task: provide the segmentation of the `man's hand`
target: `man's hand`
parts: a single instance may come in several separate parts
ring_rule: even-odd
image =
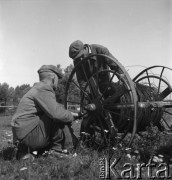
[[[78,113],[71,112],[75,120],[78,119],[79,115]]]
[[[77,113],[71,112],[74,117],[78,117],[80,115]]]

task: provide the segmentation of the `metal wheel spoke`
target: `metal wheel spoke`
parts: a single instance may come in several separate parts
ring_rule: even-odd
[[[164,99],[172,92],[172,89],[169,87],[166,88],[166,89],[162,91],[159,95],[162,101]]]
[[[96,72],[95,76],[97,76],[95,78],[97,87],[99,90],[98,76],[99,78],[98,74],[99,70],[98,72],[98,64],[96,62]]]
[[[160,77],[158,88],[158,93],[159,95],[161,82],[163,71],[164,71],[164,67],[163,67],[161,72]]]
[[[89,79],[83,66],[82,64],[82,69],[83,71],[88,84],[88,85],[90,88],[89,87],[91,94],[93,100],[96,93],[95,90],[95,85],[97,88],[96,82],[95,84],[95,80],[92,79],[94,78],[91,78]]]
[[[165,113],[172,115],[172,113],[168,111],[164,110]]]
[[[112,82],[113,79],[115,75],[115,72],[110,79],[106,87],[101,96],[101,99],[105,93]]]
[[[90,78],[89,80],[90,88],[93,96],[93,100],[95,97],[98,97],[99,93],[97,84],[94,78]]]
[[[104,111],[108,112],[115,115],[120,115],[120,113],[117,113],[111,110],[107,109],[104,108]],[[123,117],[128,119],[129,117],[126,115],[122,114],[122,118]],[[134,118],[129,118],[132,119]]]
[[[147,70],[146,72],[148,79],[149,86],[151,87],[151,85],[149,75]]]
[[[87,97],[88,95],[88,93],[79,86],[76,82],[72,80],[72,83],[77,86],[77,87],[81,92],[82,90],[82,94],[83,92]]]
[[[170,130],[171,128],[164,118],[163,116],[162,119],[163,121]]]

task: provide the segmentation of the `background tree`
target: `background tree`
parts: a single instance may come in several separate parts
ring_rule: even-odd
[[[70,65],[65,68],[63,72],[61,68],[60,70],[62,72],[63,76],[64,77],[60,80],[59,81],[58,89],[57,89],[56,93],[57,101],[61,103],[64,103],[65,90],[67,83],[69,77],[74,67],[71,63]],[[60,68],[60,67],[61,66],[57,65],[58,68]]]
[[[1,84],[0,82],[0,104],[7,105],[12,105],[17,106],[22,97],[27,93],[30,89],[31,88],[29,84],[24,84],[20,86],[18,86],[14,89],[13,87],[8,87],[10,86],[6,83]],[[59,83],[58,88],[56,91],[56,97],[58,102],[63,103],[64,103],[64,96],[65,90],[67,83],[69,77],[74,67],[72,64],[71,64],[64,69],[64,70],[62,69],[60,64],[58,64],[57,67],[59,70],[63,75],[62,79],[59,80]],[[72,82],[69,91],[69,100],[74,101],[79,101],[80,94],[78,89]],[[74,77],[74,81],[77,83],[76,77]]]
[[[9,85],[6,83],[1,84],[0,82],[0,101],[2,104],[3,102],[5,106],[6,105],[9,98]]]
[[[8,90],[8,97],[7,101],[8,105],[13,105],[13,102],[15,91],[13,87],[10,87]]]
[[[0,82],[0,106],[4,106],[13,105],[13,104],[14,88],[10,87],[8,87],[10,86],[6,83],[1,84]],[[6,111],[6,107],[1,107],[0,109],[0,113],[4,113]]]
[[[59,82],[58,88],[56,92],[57,101],[61,103],[64,103],[65,92],[65,88],[66,88],[69,77],[71,73],[74,68],[75,67],[71,64],[65,68],[63,72],[63,77]],[[79,103],[80,95],[78,88],[75,85],[71,83],[71,85],[69,89],[68,97],[69,101],[73,101],[77,102],[78,101]],[[75,76],[73,80],[77,83],[77,80]],[[59,67],[58,65],[57,67]]]
[[[13,101],[15,105],[17,105],[21,99],[30,89],[31,88],[29,84],[24,84],[20,86],[18,86],[15,88]]]

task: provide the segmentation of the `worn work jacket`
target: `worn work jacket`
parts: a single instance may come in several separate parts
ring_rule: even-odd
[[[89,60],[84,63],[86,64],[80,63],[84,66],[82,67],[77,68],[76,74],[78,82],[83,89],[85,85],[87,81],[87,80],[85,76],[84,72],[85,70],[86,75],[88,79],[97,71],[97,67],[99,70],[99,71],[107,69],[111,68],[110,69],[117,71],[119,71],[118,68],[118,67],[114,61],[108,58],[99,56],[93,56],[89,58]],[[106,47],[102,46],[103,45],[92,44],[90,45],[86,44],[83,46],[87,46],[89,49],[89,55],[94,54],[99,54],[106,55],[118,61],[109,51]],[[99,81],[102,82],[107,82],[109,79],[109,74],[107,73],[100,73],[99,76]],[[74,66],[75,66],[80,62],[77,60],[78,59],[74,60]],[[83,71],[83,67],[84,67],[84,69]]]
[[[24,95],[19,104],[15,114],[14,115],[11,123],[13,131],[14,136],[18,139],[22,139],[32,130],[38,125],[41,118],[41,116],[46,115],[47,117],[48,118],[56,120],[58,122],[66,123],[71,122],[73,121],[73,117],[70,111],[64,109],[64,107],[60,104],[56,102],[55,92],[54,91],[52,87],[43,82],[38,82],[40,83],[35,83],[33,87]]]

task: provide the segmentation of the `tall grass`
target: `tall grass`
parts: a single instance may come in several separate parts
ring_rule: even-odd
[[[10,124],[11,117],[1,117],[0,120],[0,179],[5,180],[12,179],[41,180],[48,180],[52,179],[54,180],[71,179],[76,180],[80,179],[82,180],[87,179],[94,180],[99,179],[99,174],[100,170],[99,161],[102,156],[108,158],[109,154],[115,158],[119,158],[121,155],[121,150],[119,149],[113,150],[108,148],[103,151],[98,151],[95,149],[87,148],[84,146],[80,146],[76,151],[77,155],[72,157],[69,159],[59,159],[49,156],[45,156],[37,157],[34,161],[28,160],[17,161],[15,158],[15,147],[11,143],[12,137],[5,133],[7,132],[9,133],[11,129]],[[159,154],[164,154],[164,162],[170,163],[170,158],[172,158],[172,150],[171,152],[172,144],[172,136],[158,131],[157,127],[148,127],[147,131],[137,136],[136,137],[132,145],[132,150],[130,153],[131,157],[129,158],[126,153],[119,162],[117,166],[118,170],[122,169],[123,165],[127,162],[135,164],[144,162],[144,164],[148,162],[151,156]],[[137,157],[132,155],[132,154],[136,149],[139,153]],[[147,179],[146,172],[143,172],[144,176],[143,179]],[[78,131],[79,123],[74,127]]]

